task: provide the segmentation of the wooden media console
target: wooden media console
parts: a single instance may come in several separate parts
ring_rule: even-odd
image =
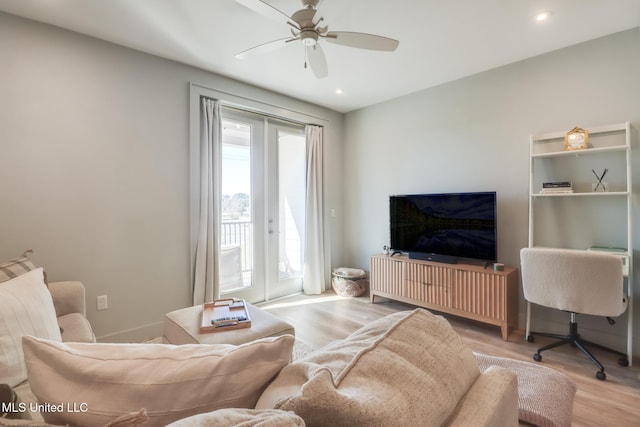
[[[451,314],[501,327],[502,339],[507,340],[510,329],[516,325],[518,312],[518,269],[505,267],[503,272],[481,266],[465,264],[447,264],[411,259],[406,256],[373,255],[370,259],[370,297],[372,304],[376,295],[426,308],[432,310]]]

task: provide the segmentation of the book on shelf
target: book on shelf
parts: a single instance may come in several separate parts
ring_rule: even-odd
[[[540,192],[540,194],[567,194],[572,193],[574,192],[572,188],[543,188]]]
[[[615,253],[622,254],[627,254],[627,249],[625,248],[618,247],[598,246],[592,246],[588,248],[588,250],[593,251],[599,251]]]
[[[569,181],[560,181],[556,182],[542,182],[542,189],[539,194],[560,194],[573,193],[572,183]]]
[[[572,188],[572,183],[569,181],[559,181],[557,182],[544,182],[542,183],[542,187],[543,189],[564,188]]]

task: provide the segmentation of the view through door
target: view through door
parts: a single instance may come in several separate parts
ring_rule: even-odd
[[[221,207],[221,221],[219,269],[221,297],[233,297],[243,298],[250,302],[258,302],[301,291],[305,208],[305,139],[303,126],[265,118],[256,114],[223,109]]]

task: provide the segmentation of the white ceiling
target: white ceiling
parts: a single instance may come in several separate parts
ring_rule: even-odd
[[[266,18],[232,0],[0,0],[0,10],[82,33],[135,49],[191,65],[330,108],[340,112],[346,112],[547,52],[620,31],[640,26],[640,0],[324,0],[319,11],[331,31],[352,31],[378,34],[400,40],[400,45],[395,52],[375,52],[322,43],[329,67],[329,77],[317,80],[310,69],[304,69],[304,51],[301,45],[292,43],[277,51],[243,60],[234,59],[236,53],[262,43],[289,36],[289,27]],[[300,0],[265,0],[289,15],[301,8]],[[540,25],[532,17],[541,10],[552,10],[552,18]],[[337,88],[344,89],[342,96],[335,93]]]

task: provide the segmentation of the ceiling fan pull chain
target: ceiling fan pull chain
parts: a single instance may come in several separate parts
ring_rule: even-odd
[[[307,52],[309,47],[307,46],[305,46],[304,51],[304,68],[307,69],[307,62],[308,56]]]

